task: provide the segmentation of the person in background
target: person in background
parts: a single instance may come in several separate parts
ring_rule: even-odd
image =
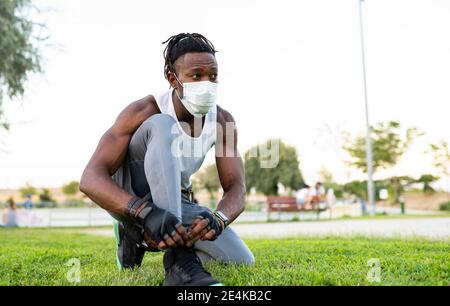
[[[18,217],[17,212],[16,205],[13,199],[11,197],[8,201],[8,207],[4,210],[3,215],[3,222],[5,227],[18,227]]]
[[[357,197],[357,201],[359,202],[361,209],[362,215],[367,215],[367,210],[366,203],[363,197]]]
[[[324,201],[325,199],[325,190],[321,182],[317,182],[314,188],[310,188],[310,190],[307,201],[306,200],[306,205],[315,205],[320,203]]]
[[[24,206],[26,210],[32,210],[33,207],[32,198],[31,194],[29,194],[25,197],[28,199],[24,202]]]
[[[332,188],[329,188],[327,191],[326,200],[328,208],[329,207],[333,206],[336,202],[336,197]]]
[[[26,220],[25,224],[29,227],[32,225],[33,215],[32,209],[33,209],[32,195],[31,194],[27,194],[29,195],[26,195],[26,200],[23,204],[26,211]]]
[[[297,191],[295,195],[296,197],[296,201],[297,205],[302,206],[305,204],[308,199],[310,190],[312,188],[308,185],[305,185],[304,187]]]

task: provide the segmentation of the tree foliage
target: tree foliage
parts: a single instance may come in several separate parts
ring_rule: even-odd
[[[248,192],[252,188],[266,195],[276,195],[278,192],[278,184],[280,183],[284,186],[293,190],[300,189],[304,183],[299,167],[299,161],[297,152],[295,147],[289,146],[278,140],[269,140],[263,146],[259,145],[252,148],[245,153],[246,188]],[[279,161],[271,167],[264,166],[267,162],[267,158],[273,158]],[[261,148],[265,148],[277,156],[266,156],[263,152]],[[277,147],[279,150],[272,150]]]
[[[319,180],[324,184],[329,184],[333,182],[333,176],[332,172],[327,169],[326,168],[322,166],[319,170],[318,172]]]
[[[39,42],[46,40],[46,38],[35,34],[37,26],[41,28],[44,26],[35,22],[29,17],[32,7],[30,0],[2,0],[0,3],[0,127],[8,129],[9,127],[8,123],[6,122],[2,106],[2,102],[5,94],[10,98],[12,98],[23,95],[24,91],[24,85],[31,73],[42,71],[41,62],[41,56],[37,46]]]
[[[41,202],[50,202],[54,203],[55,201],[52,197],[50,190],[46,188],[43,188],[40,194],[39,193],[39,198]]]
[[[210,199],[213,199],[215,194],[221,186],[216,165],[212,164],[207,166],[203,169],[197,173],[196,173],[194,178],[194,182],[197,188],[204,189],[208,192]]]
[[[398,161],[400,157],[404,154],[415,139],[424,134],[414,127],[408,128],[405,133],[402,133],[400,122],[395,121],[377,123],[371,130],[371,131],[373,166],[374,171],[381,168],[389,168],[395,165]],[[366,152],[366,142],[365,137],[359,136],[352,138],[347,134],[343,149],[348,152],[352,159],[351,164],[362,171],[367,172]]]
[[[319,179],[320,181],[323,185],[326,190],[333,189],[334,194],[337,198],[341,198],[343,196],[344,190],[344,186],[341,184],[336,183],[333,178],[333,174],[328,170],[324,167],[321,167],[318,173]]]
[[[396,177],[391,177],[387,179],[374,181],[375,193],[375,199],[380,201],[379,194],[380,189],[388,189],[389,198],[390,202],[395,204],[400,202],[400,198],[405,190],[405,188],[418,181],[408,176],[400,176]],[[367,181],[356,181],[358,180],[346,183],[343,188],[344,192],[355,195],[360,198],[367,199]]]
[[[411,185],[417,181],[415,179],[408,176],[398,176],[394,177],[391,177],[387,179],[383,180],[377,181],[375,183],[377,190],[382,188],[386,188],[389,193],[389,199],[391,203],[395,204],[401,202],[401,197],[407,187]]]
[[[68,196],[77,194],[79,190],[79,182],[77,181],[72,181],[65,185],[63,185],[62,190],[65,195],[69,195]]]
[[[440,179],[438,177],[431,174],[422,174],[419,179],[416,180],[417,183],[419,183],[423,184],[423,191],[427,193],[430,193],[436,191],[431,186],[430,184]]]
[[[441,140],[439,143],[435,144],[430,144],[430,148],[429,152],[432,154],[433,158],[433,166],[438,169],[438,170],[442,175],[446,176],[450,176],[450,152],[448,142]]]
[[[29,184],[28,182],[26,185],[26,186],[20,188],[19,191],[21,195],[22,198],[26,198],[29,195],[36,195],[37,193],[37,189]]]
[[[354,180],[356,181],[351,181],[344,184],[343,188],[344,192],[349,193],[347,194],[352,194],[360,198],[367,198],[367,183],[366,181],[362,181]]]

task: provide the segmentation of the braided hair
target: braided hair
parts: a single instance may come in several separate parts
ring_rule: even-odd
[[[200,34],[196,33],[179,33],[181,34],[173,35],[161,44],[168,44],[164,50],[163,55],[165,60],[164,71],[165,78],[168,79],[169,72],[174,72],[174,64],[177,59],[183,55],[190,52],[206,52],[210,53],[214,55],[217,51],[212,44],[207,38]]]

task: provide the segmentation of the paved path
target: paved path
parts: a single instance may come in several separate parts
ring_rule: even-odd
[[[46,227],[70,227],[99,226],[112,225],[112,217],[104,210],[95,206],[92,208],[74,208],[34,209],[30,212],[23,209],[18,209],[19,221],[19,226]],[[291,221],[294,217],[301,220],[316,220],[316,213],[272,213],[272,218],[276,219],[280,219],[284,221]],[[335,219],[345,215],[352,216],[359,216],[361,212],[358,205],[349,205],[345,206],[336,206],[333,210],[332,217]],[[268,216],[266,212],[244,211],[234,223],[245,222],[255,222],[253,221],[265,222]],[[399,215],[401,210],[394,208],[389,208],[377,207],[377,213],[386,213],[390,215]],[[407,213],[413,215],[424,215],[439,214],[439,212],[419,211],[407,210]],[[329,219],[330,215],[329,211],[320,213],[320,219]]]
[[[450,218],[427,218],[405,219],[388,219],[366,220],[347,220],[325,221],[292,222],[274,223],[242,224],[234,224],[230,226],[242,237],[254,238],[263,237],[271,238],[288,237],[300,235],[305,236],[325,236],[336,235],[340,236],[351,235],[378,236],[385,237],[421,237],[431,239],[450,239]],[[98,235],[102,235],[113,236],[112,230],[88,230],[87,232]]]

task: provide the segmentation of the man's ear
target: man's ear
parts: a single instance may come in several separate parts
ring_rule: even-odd
[[[173,72],[169,72],[168,75],[168,79],[169,83],[172,88],[178,88],[179,84]]]

